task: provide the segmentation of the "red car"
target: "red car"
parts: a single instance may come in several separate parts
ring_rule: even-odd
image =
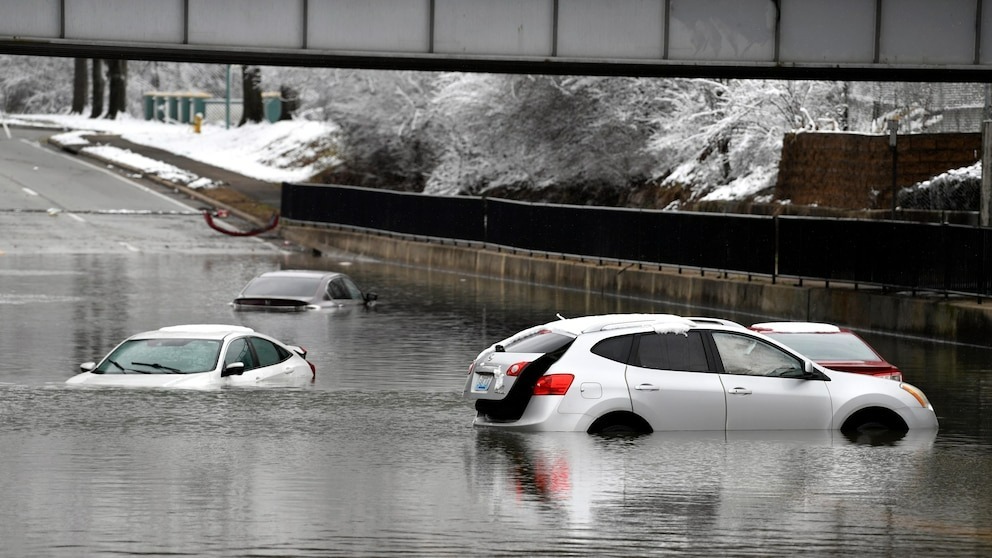
[[[825,367],[834,370],[864,374],[899,381],[903,380],[902,372],[895,366],[887,361],[865,341],[851,330],[829,324],[805,322],[770,322],[753,324],[750,329],[768,336],[805,355]]]

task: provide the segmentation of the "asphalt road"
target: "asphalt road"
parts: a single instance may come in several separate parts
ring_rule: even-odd
[[[66,253],[70,254],[117,253],[189,253],[193,254],[278,252],[282,249],[274,238],[229,236],[209,228],[202,215],[203,204],[182,194],[138,177],[128,176],[117,169],[99,165],[81,157],[72,156],[47,146],[43,141],[52,131],[11,128],[9,138],[5,130],[0,130],[0,254]],[[245,230],[254,226],[232,219],[216,221],[233,230]]]

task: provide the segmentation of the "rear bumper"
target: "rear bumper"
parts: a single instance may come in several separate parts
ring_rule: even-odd
[[[502,430],[528,432],[555,431],[587,431],[592,422],[592,418],[584,414],[558,413],[558,407],[564,396],[534,396],[530,400],[524,413],[517,421],[497,421],[491,420],[482,413],[478,414],[473,422],[474,426]]]

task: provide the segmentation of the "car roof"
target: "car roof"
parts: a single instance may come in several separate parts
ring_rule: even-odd
[[[162,327],[157,330],[143,332],[132,336],[132,338],[174,338],[193,337],[207,339],[223,339],[229,335],[238,334],[255,333],[252,328],[242,326],[222,324],[186,324]]]
[[[811,322],[767,322],[763,323],[757,323],[750,326],[751,329],[765,333],[838,333],[848,331],[835,325],[823,323]]]
[[[259,277],[282,277],[286,278],[301,277],[313,278],[314,277],[327,277],[345,275],[342,273],[329,271],[313,270],[280,270],[276,271],[271,271],[260,274]]]
[[[577,336],[582,334],[620,329],[635,328],[653,329],[658,332],[666,332],[683,333],[700,325],[723,327],[741,327],[740,325],[715,319],[709,321],[701,319],[697,322],[689,318],[671,314],[656,314],[635,313],[631,314],[613,314],[595,315],[572,318],[562,318],[557,321],[551,322],[537,327],[565,332]]]

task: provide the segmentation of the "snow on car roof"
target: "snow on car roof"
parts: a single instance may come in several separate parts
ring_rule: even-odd
[[[764,332],[779,333],[838,333],[842,330],[837,326],[831,324],[808,322],[768,322],[753,324],[750,328]]]
[[[231,333],[251,333],[255,331],[251,328],[242,326],[221,324],[186,324],[182,325],[166,326],[154,331],[146,332],[140,335],[143,337],[165,334],[208,336],[222,337]]]
[[[576,335],[592,332],[640,326],[651,327],[660,332],[684,332],[696,325],[689,320],[680,316],[669,314],[606,314],[563,319],[545,325],[548,327],[563,330]]]

